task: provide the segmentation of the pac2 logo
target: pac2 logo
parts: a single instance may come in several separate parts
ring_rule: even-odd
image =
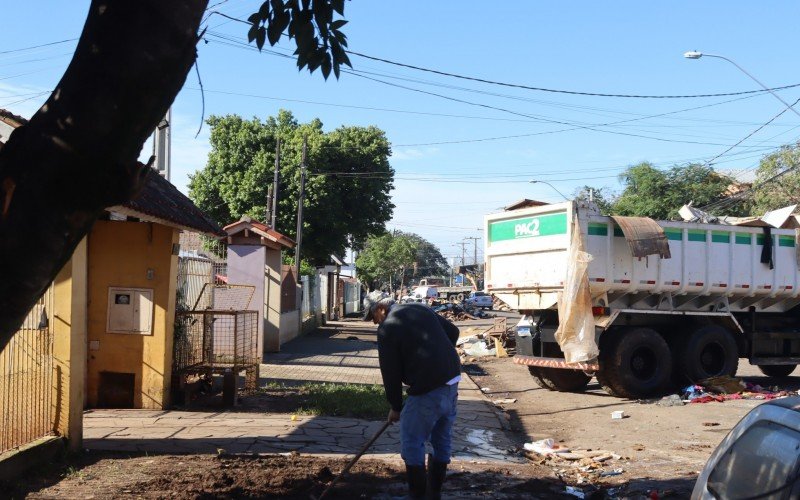
[[[515,224],[514,229],[515,238],[518,237],[531,237],[540,235],[540,223],[539,219],[535,218],[526,223],[521,223]]]

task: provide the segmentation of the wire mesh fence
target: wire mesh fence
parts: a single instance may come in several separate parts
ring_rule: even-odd
[[[51,286],[29,313],[21,329],[14,335],[9,343],[0,353],[0,453],[23,445],[34,440],[54,433],[56,405],[54,399],[53,374],[54,367],[53,356],[54,337],[51,328],[53,316],[53,290]]]
[[[259,359],[257,346],[258,316],[257,311],[207,310],[205,311],[186,311],[177,313],[174,348],[174,371],[181,374],[204,374],[223,373],[230,370],[237,375],[245,371],[245,383],[244,388],[246,393],[257,390]]]

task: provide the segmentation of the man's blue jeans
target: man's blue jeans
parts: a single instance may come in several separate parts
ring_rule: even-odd
[[[406,464],[412,466],[421,466],[425,464],[425,441],[430,442],[433,449],[433,459],[438,462],[449,463],[451,451],[451,436],[457,410],[458,384],[442,386],[423,395],[409,395],[404,404],[401,414],[401,455]]]

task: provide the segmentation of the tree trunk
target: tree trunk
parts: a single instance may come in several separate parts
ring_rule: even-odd
[[[140,187],[148,169],[137,161],[144,142],[164,115],[182,86],[196,58],[197,31],[208,0],[147,0],[125,1],[93,0],[73,59],[50,98],[25,126],[18,128],[0,151],[0,260],[3,266],[3,278],[0,282],[0,350],[7,344],[28,313],[105,208],[130,200]]]

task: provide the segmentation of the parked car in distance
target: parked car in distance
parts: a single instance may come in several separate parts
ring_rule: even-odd
[[[492,310],[493,306],[493,301],[492,296],[484,292],[476,291],[471,293],[465,300],[465,304],[469,306]]]
[[[438,298],[438,291],[436,287],[432,286],[418,286],[412,290],[409,294],[405,296],[401,299],[401,303],[416,302],[426,302],[430,300],[434,300]]]
[[[696,483],[691,498],[695,500],[738,498],[781,499],[791,499],[800,498],[800,397],[791,397],[772,401],[759,405],[742,418],[717,447],[707,462]]]

